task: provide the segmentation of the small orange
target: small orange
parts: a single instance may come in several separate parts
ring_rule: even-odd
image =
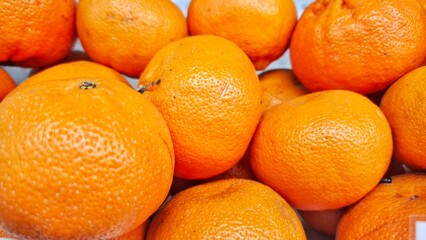
[[[142,72],[150,60],[157,51],[169,43],[187,36],[187,29],[185,17],[178,7],[171,0],[140,0],[136,1],[114,0],[80,0],[78,4],[77,13],[77,31],[83,47],[85,51],[93,61],[109,66],[120,72],[133,77],[138,77]]]
[[[421,239],[419,238],[414,238],[414,228],[416,218],[425,222],[426,216],[426,203],[425,199],[426,187],[426,174],[405,174],[403,175],[393,176],[390,183],[381,183],[359,202],[350,208],[343,216],[337,228],[336,239],[343,239],[347,240],[364,239],[378,240],[385,239],[393,240],[402,239]]]
[[[420,146],[426,146],[426,66],[414,70],[405,75],[391,86],[386,92],[381,101],[380,107],[388,120],[392,130],[395,149],[394,153],[397,159],[403,163],[416,168],[426,169],[426,149]]]
[[[175,176],[187,179],[205,179],[227,171],[235,165],[244,155],[260,118],[262,109],[261,100],[261,89],[257,74],[251,62],[241,49],[230,41],[220,37],[207,35],[202,35],[181,39],[166,46],[155,55],[139,79],[138,88],[140,92],[155,104],[168,124],[173,140],[176,157]]]
[[[0,66],[0,102],[3,100],[6,95],[16,87],[16,84],[12,77],[2,68]]]
[[[22,82],[19,86],[24,86],[35,82],[55,80],[65,80],[73,78],[97,78],[117,80],[122,82],[129,86],[130,86],[129,82],[119,73],[113,69],[97,63],[88,61],[73,61],[52,66],[41,71],[31,76]]]
[[[292,0],[266,0],[268,1],[248,0],[243,1],[237,0],[192,0],[189,5],[188,10],[188,27],[191,35],[200,35],[205,34],[223,37],[236,43],[249,57],[257,70],[263,70],[273,61],[279,58],[285,51],[289,45],[291,35],[296,24],[297,17],[295,5]]]
[[[291,40],[290,53],[292,67],[295,75],[310,92],[329,89],[344,89],[366,94],[373,93],[384,89],[408,72],[424,64],[426,53],[426,12],[417,0],[345,0],[316,0],[306,8],[296,27]]]
[[[39,81],[22,87],[18,87],[7,96],[0,105],[0,226],[5,230],[23,239],[108,239],[122,235],[146,221],[160,206],[167,196],[172,180],[174,165],[174,155],[172,141],[166,123],[154,105],[124,83],[107,79],[74,78],[60,81]]]
[[[148,229],[147,238],[159,240],[164,239],[170,240],[177,239],[289,239],[306,239],[302,225],[295,212],[281,196],[270,188],[258,182],[245,179],[225,179],[195,186],[181,192],[176,195],[157,212]]]
[[[290,69],[272,69],[274,70],[263,71],[259,76],[260,84],[262,89],[263,95],[262,102],[264,106],[264,112],[268,110],[272,107],[292,98],[306,94],[308,92],[298,80]]]
[[[340,220],[343,215],[346,208],[340,208],[336,209],[327,210],[311,211],[305,211],[299,210],[298,212],[304,221],[306,225],[315,230],[322,233],[326,234],[330,236],[334,236],[336,232],[338,224]]]
[[[38,67],[52,65],[68,55],[72,49],[75,38],[75,0],[63,0],[59,1],[47,0],[39,0],[35,1],[27,0],[1,0],[0,5],[0,62],[11,62],[19,66],[30,67]]]
[[[328,90],[307,94],[287,101],[271,109],[264,114],[255,133],[250,149],[250,158],[253,171],[259,180],[279,192],[293,207],[303,210],[320,210],[335,209],[350,205],[357,201],[375,187],[387,170],[390,163],[392,152],[392,137],[390,127],[379,107],[364,96],[347,90]]]

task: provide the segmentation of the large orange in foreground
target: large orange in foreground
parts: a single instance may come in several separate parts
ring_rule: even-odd
[[[306,8],[297,25],[291,40],[290,53],[291,61],[294,73],[310,92],[329,89],[344,89],[366,94],[377,92],[386,88],[403,75],[423,64],[426,56],[426,12],[417,0],[316,0]]]
[[[277,193],[270,188],[258,182],[245,179],[225,179],[203,184],[184,190],[176,195],[162,208],[156,214],[148,228],[147,239],[155,240],[206,239],[260,239],[264,240],[275,239],[302,240],[306,239],[302,225],[295,212],[287,202]]]
[[[278,192],[294,207],[303,210],[317,210],[336,209],[352,204],[360,199],[376,186],[387,170],[392,156],[392,137],[390,127],[384,115],[376,105],[364,96],[350,91],[342,90],[329,90],[308,94],[303,96],[290,99],[271,109],[264,114],[255,133],[250,150],[250,157],[252,169],[258,179]]]
[[[261,99],[261,87],[254,67],[245,53],[231,41],[215,36],[205,35],[185,38],[170,44],[159,51],[153,58],[139,79],[138,88],[140,92],[154,103],[165,119],[171,132],[176,155],[176,164],[175,175],[180,178],[193,179],[203,179],[217,175],[228,170],[236,164],[244,155],[260,118],[262,110]]]
[[[0,5],[0,62],[10,62],[19,66],[30,67],[36,67],[47,66],[55,63],[67,56],[71,51],[75,38],[75,0],[39,0],[35,1],[31,0],[1,0]]]
[[[107,239],[119,236],[137,227],[153,214],[166,198],[171,184],[174,166],[174,155],[171,137],[164,120],[153,104],[122,82],[100,79],[75,78],[69,80],[36,82],[15,90],[4,99],[0,107],[0,224],[6,231],[25,239]]]

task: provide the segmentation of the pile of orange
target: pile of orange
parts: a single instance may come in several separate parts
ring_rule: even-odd
[[[50,0],[28,1],[0,1],[0,101],[0,237],[20,239],[228,239],[312,239],[310,228],[336,239],[413,239],[418,221],[426,221],[426,138],[426,2],[418,0],[313,0],[298,17],[294,0],[243,1],[207,0],[191,0],[186,13],[171,1],[78,0],[54,1]],[[22,82],[9,74],[10,67],[33,70]],[[274,68],[273,62],[289,51],[291,68]],[[81,44],[83,52],[73,52],[77,38]]]

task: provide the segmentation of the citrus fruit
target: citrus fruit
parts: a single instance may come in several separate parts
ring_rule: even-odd
[[[402,239],[420,239],[414,238],[414,234],[410,229],[410,224],[414,228],[416,217],[423,222],[426,218],[426,203],[425,199],[426,187],[426,174],[405,174],[391,177],[391,183],[381,183],[359,202],[350,208],[343,216],[338,225],[336,239],[345,239],[349,240],[354,239],[387,239],[391,240]]]
[[[273,61],[279,58],[287,49],[289,45],[291,35],[296,24],[297,17],[295,5],[292,0],[270,0],[266,1],[250,0],[246,1],[230,0],[192,0],[189,5],[187,23],[191,35],[215,35],[223,37],[236,43],[249,57],[258,70],[263,70]]]
[[[373,189],[383,176],[388,168],[392,154],[392,137],[389,125],[385,117],[378,107],[363,95],[345,90],[328,90],[309,94],[291,99],[271,109],[264,114],[254,135],[250,150],[250,158],[252,169],[258,179],[278,192],[295,208],[303,210],[320,210],[335,209],[350,205],[357,201]]]
[[[259,79],[263,94],[262,102],[264,107],[264,112],[268,110],[272,107],[292,98],[303,95],[309,92],[305,88],[301,84],[290,69],[273,69],[262,72],[259,76]]]
[[[178,193],[162,208],[157,212],[148,229],[147,239],[166,239],[170,240],[177,239],[300,239],[306,239],[302,225],[295,212],[281,196],[270,188],[258,182],[245,179],[225,179],[195,186]]]
[[[105,65],[110,66],[120,72],[133,77],[138,77],[142,72],[150,60],[157,51],[169,43],[187,36],[187,29],[185,17],[178,7],[172,1],[166,0],[159,0],[155,1],[143,0],[134,1],[116,0],[80,0],[78,4],[77,13],[77,31],[83,47],[85,51],[92,60]]]
[[[23,0],[19,1],[11,0],[2,0],[0,3],[0,33],[0,62],[9,62],[15,65],[26,67],[38,67],[52,65],[68,55],[72,49],[75,38],[75,0],[69,0],[56,1],[52,0],[39,0],[35,1],[29,0]]]
[[[306,8],[297,25],[292,36],[290,50],[291,63],[295,75],[310,92],[331,89],[344,89],[366,94],[377,92],[384,89],[408,72],[422,65],[426,55],[426,12],[417,0],[390,0],[386,1],[376,0],[316,0]]]
[[[166,46],[155,55],[139,79],[137,88],[158,108],[168,125],[172,136],[176,158],[175,176],[187,179],[205,179],[229,170],[242,158],[249,144],[261,115],[262,108],[261,101],[261,89],[255,69],[249,59],[239,47],[230,41],[220,37],[207,35],[202,35],[181,39]]]
[[[74,78],[69,80],[55,81],[41,81],[17,88],[8,95],[0,105],[0,226],[12,234],[25,239],[107,239],[119,236],[135,228],[146,220],[157,210],[167,196],[172,180],[174,164],[174,157],[171,137],[166,123],[154,105],[120,81],[113,81],[105,79]]]
[[[394,144],[394,154],[399,161],[415,168],[426,169],[426,149],[420,146],[425,146],[426,142],[425,135],[426,137],[426,66],[414,70],[405,75],[391,86],[386,92],[381,101],[380,107],[386,116],[392,129]]]

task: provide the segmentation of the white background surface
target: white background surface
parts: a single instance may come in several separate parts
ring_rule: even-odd
[[[13,67],[8,66],[4,68],[12,77],[18,84],[27,78],[29,74],[32,69],[27,68]],[[266,70],[280,68],[292,68],[289,59],[289,53],[287,50],[284,55],[280,58],[270,64]],[[328,237],[306,228],[306,232],[308,240],[328,240],[333,238]],[[293,0],[296,4],[298,16],[300,17],[302,13],[304,8],[310,3],[315,0]],[[190,0],[171,0],[178,5],[186,17],[187,8]],[[78,50],[82,50],[81,44],[77,41],[75,45],[74,49]],[[137,81],[129,81],[134,85]],[[7,240],[4,238],[0,238],[0,240]]]

